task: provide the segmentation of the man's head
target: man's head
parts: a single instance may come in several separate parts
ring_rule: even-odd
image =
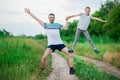
[[[55,18],[55,14],[51,13],[48,15],[48,18],[50,23],[54,23]]]
[[[85,14],[89,15],[91,11],[90,8],[91,7],[85,7],[84,12],[85,10]]]

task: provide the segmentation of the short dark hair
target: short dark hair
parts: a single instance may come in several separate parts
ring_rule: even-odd
[[[50,12],[48,16],[51,16],[49,15],[55,16],[55,14],[51,13]]]
[[[86,9],[90,9],[90,7],[88,6],[86,7],[84,8]]]

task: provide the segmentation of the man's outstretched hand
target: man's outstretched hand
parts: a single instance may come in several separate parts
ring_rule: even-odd
[[[30,9],[28,8],[24,8],[24,11],[28,14],[30,14]]]

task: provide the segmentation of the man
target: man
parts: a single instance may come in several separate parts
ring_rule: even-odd
[[[48,48],[46,49],[42,58],[42,68],[40,69],[44,70],[46,66],[46,63],[48,55],[56,50],[56,49],[63,52],[64,53],[69,57],[69,60],[70,72],[68,73],[73,74],[74,74],[73,63],[73,58],[72,53],[71,55],[68,51],[68,48],[64,45],[62,39],[61,41],[60,32],[61,29],[67,30],[68,28],[68,19],[66,19],[66,24],[64,26],[58,23],[54,23],[55,18],[55,14],[51,13],[48,15],[48,18],[50,23],[45,23],[40,19],[36,17],[36,16],[31,13],[30,9],[26,8],[25,7],[25,12],[28,14],[34,19],[43,27],[44,27],[45,31],[46,30],[48,41]]]
[[[93,42],[94,41],[92,41],[87,29],[88,29],[89,24],[91,19],[96,20],[103,22],[108,22],[99,18],[93,17],[90,15],[90,10],[91,12],[90,7],[86,7],[84,10],[85,12],[84,13],[80,13],[75,15],[72,15],[65,18],[68,19],[69,19],[73,17],[80,16],[79,21],[77,28],[77,29],[74,41],[72,47],[72,49],[68,51],[71,53],[75,52],[74,51],[74,47],[75,48],[77,42],[81,32],[82,33],[85,35],[93,49],[94,49],[95,53],[99,53],[99,52],[96,48]]]

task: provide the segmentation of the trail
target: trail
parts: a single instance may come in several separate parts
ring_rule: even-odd
[[[56,53],[52,53],[52,64],[53,70],[47,79],[48,80],[78,80],[78,78],[74,75],[70,75],[69,72],[69,67],[67,62],[63,57]]]
[[[84,60],[86,60],[93,63],[97,66],[101,68],[107,72],[116,76],[120,78],[120,70],[114,66],[111,65],[111,64],[104,62],[96,60],[82,56],[75,55],[75,56],[80,58]]]

